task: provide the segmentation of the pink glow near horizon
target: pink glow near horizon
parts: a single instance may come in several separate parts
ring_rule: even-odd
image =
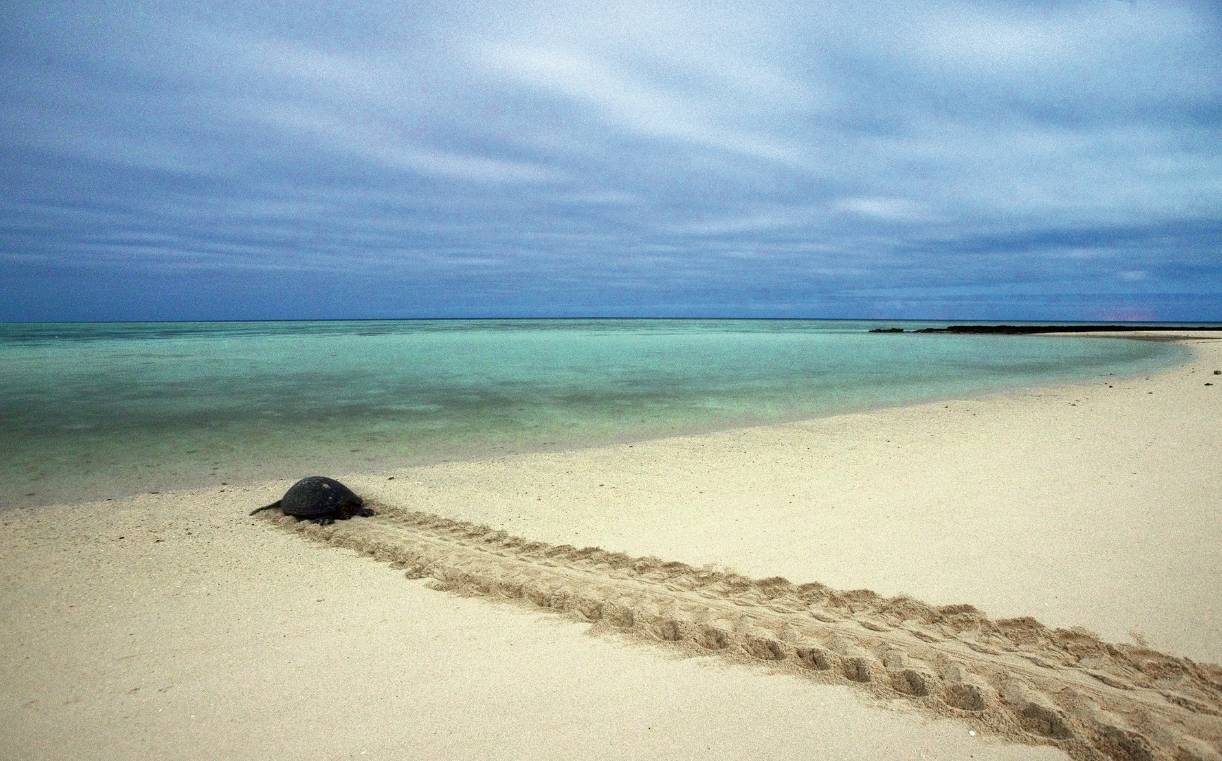
[[[1147,307],[1118,306],[1100,310],[1099,315],[1102,320],[1113,322],[1153,322],[1158,321],[1158,314],[1155,309]]]

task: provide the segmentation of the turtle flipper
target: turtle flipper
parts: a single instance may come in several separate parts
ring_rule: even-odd
[[[262,511],[281,507],[282,500],[278,500],[268,505],[258,508],[252,511],[249,515],[254,515]]]

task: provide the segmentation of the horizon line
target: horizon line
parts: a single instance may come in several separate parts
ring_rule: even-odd
[[[710,320],[733,321],[794,321],[851,322],[907,322],[1003,324],[1008,323],[1053,324],[1146,325],[1182,325],[1186,327],[1199,325],[1222,326],[1222,320],[1122,320],[1038,319],[1019,318],[963,319],[895,317],[881,318],[834,317],[724,316],[713,315],[695,316],[627,316],[585,315],[581,316],[496,316],[436,317],[344,317],[322,318],[259,318],[100,320],[20,320],[0,321],[1,325],[166,324],[207,323],[345,322],[414,322],[437,321],[569,321],[591,320],[612,321],[687,321]]]

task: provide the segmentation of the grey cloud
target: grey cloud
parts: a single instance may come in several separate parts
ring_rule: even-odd
[[[275,5],[162,3],[16,6],[0,28],[0,71],[12,85],[0,97],[0,320],[76,314],[69,297],[114,311],[95,317],[178,316],[144,304],[152,282],[176,276],[204,291],[216,316],[267,316],[251,293],[321,278],[353,285],[351,302],[327,302],[348,317],[371,305],[411,315],[490,309],[487,294],[502,294],[504,309],[545,315],[635,308],[680,313],[737,309],[746,314],[875,315],[884,305],[1018,317],[1054,307],[1063,318],[1076,291],[1086,319],[1128,298],[1141,310],[1168,317],[1216,317],[1222,298],[1222,90],[1222,28],[1216,6],[1207,3],[817,4],[759,2],[715,8],[653,3],[578,3],[408,4],[375,2],[351,8],[306,2],[289,13]],[[111,300],[85,296],[104,281]]]

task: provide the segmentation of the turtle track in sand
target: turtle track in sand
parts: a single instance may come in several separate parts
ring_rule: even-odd
[[[405,569],[409,578],[432,578],[436,587],[461,594],[511,601],[592,623],[595,629],[739,661],[765,662],[773,668],[823,682],[851,684],[881,698],[907,700],[930,715],[958,717],[1008,739],[1057,746],[1076,759],[1171,760],[1222,759],[1222,668],[1134,646],[1106,643],[1083,631],[1048,628],[1030,618],[991,620],[970,605],[931,606],[906,597],[885,598],[866,590],[839,592],[817,583],[795,584],[780,577],[757,579],[650,558],[637,558],[600,549],[533,542],[482,526],[378,504],[376,516],[321,526],[274,514],[263,518],[309,538],[353,550]]]

